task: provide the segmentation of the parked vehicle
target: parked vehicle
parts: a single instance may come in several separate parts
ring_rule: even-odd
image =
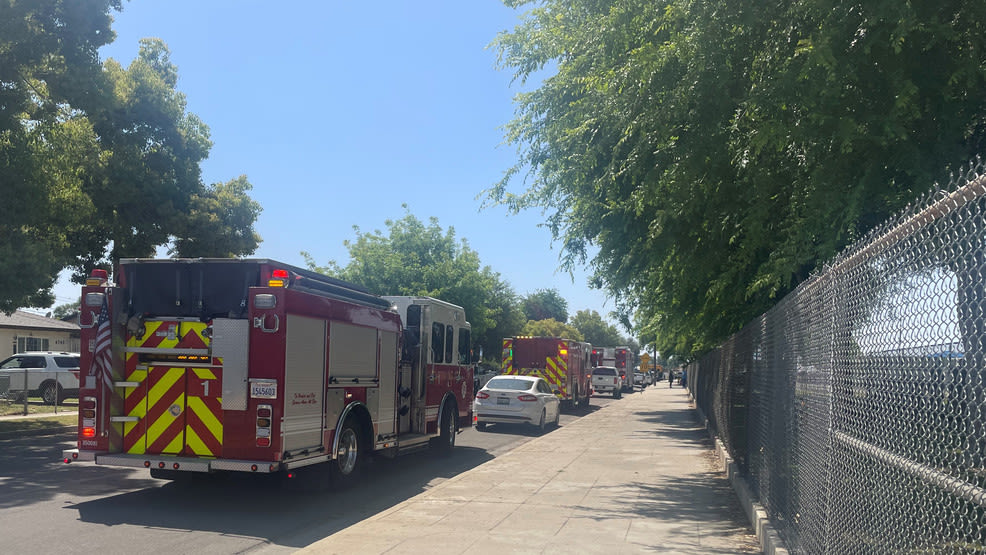
[[[79,371],[80,353],[31,351],[16,354],[0,362],[0,375],[5,375],[9,379],[7,393],[9,398],[20,398],[24,393],[26,380],[26,389],[29,395],[36,395],[41,397],[44,403],[52,405],[61,403],[65,398],[78,396],[79,387]]]
[[[453,448],[459,428],[472,425],[473,370],[470,358],[470,326],[461,307],[429,297],[377,297],[352,284],[268,259],[127,259],[120,262],[116,286],[96,273],[83,289],[82,344],[91,347],[82,353],[82,382],[77,448],[64,451],[64,462],[89,461],[98,465],[149,468],[153,477],[171,479],[190,473],[241,472],[315,477],[322,484],[346,485],[357,478],[368,454],[392,456],[430,444],[447,451]]]
[[[632,375],[628,374],[627,369],[617,368],[618,373],[620,378],[620,383],[621,391],[626,392],[633,392],[633,381]]]
[[[615,354],[615,364],[613,364],[625,377],[624,386],[624,392],[633,392],[634,388],[633,374],[634,354],[629,347],[623,346],[619,346],[614,348]]]
[[[593,391],[600,394],[609,393],[618,400],[622,394],[622,381],[616,368],[611,366],[601,366],[593,369],[591,378]]]
[[[538,433],[544,433],[549,422],[558,427],[560,416],[560,402],[557,388],[553,390],[543,378],[535,376],[509,375],[503,375],[492,378],[476,395],[473,411],[476,419],[476,427],[479,432],[485,430],[488,424],[513,424],[522,423],[534,426]]]
[[[553,390],[557,390],[563,407],[567,409],[588,410],[591,395],[590,372],[590,362],[591,344],[574,340],[551,337],[516,337],[503,339],[502,363],[504,375],[526,375],[543,377]]]

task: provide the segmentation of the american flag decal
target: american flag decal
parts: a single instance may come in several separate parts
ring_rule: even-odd
[[[92,373],[95,374],[98,381],[103,384],[112,387],[112,370],[111,349],[112,337],[107,298],[104,297],[97,324],[97,329],[93,359]]]

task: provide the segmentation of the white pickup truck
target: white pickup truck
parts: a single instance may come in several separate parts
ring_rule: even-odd
[[[39,395],[46,404],[60,404],[62,400],[69,396],[77,395],[79,388],[79,367],[80,357],[79,353],[57,352],[22,352],[14,355],[0,362],[0,393],[5,393],[10,397],[19,398],[25,389],[25,380],[27,392]]]
[[[622,382],[619,373],[615,367],[601,366],[592,369],[591,374],[592,390],[597,393],[611,393],[616,400],[622,396]]]

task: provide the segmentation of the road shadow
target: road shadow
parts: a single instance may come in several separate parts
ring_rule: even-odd
[[[457,447],[450,455],[443,455],[431,449],[393,459],[373,458],[361,481],[344,491],[285,490],[277,476],[233,475],[172,483],[148,479],[149,484],[130,484],[144,489],[64,506],[66,510],[78,511],[80,521],[108,526],[123,525],[213,532],[221,534],[260,538],[272,544],[301,548],[389,508],[422,492],[439,482],[491,460],[493,456],[479,448]]]

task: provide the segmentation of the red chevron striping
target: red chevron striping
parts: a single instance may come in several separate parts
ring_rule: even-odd
[[[183,421],[185,419],[180,416],[174,419],[158,437],[158,438],[149,445],[148,444],[147,453],[160,453],[172,443],[174,439],[180,436],[183,437],[185,427]],[[180,454],[180,452],[174,454]]]
[[[206,425],[201,419],[198,414],[192,411],[186,412],[187,427],[193,429],[198,436],[206,446],[212,456],[218,456],[221,452],[222,445],[221,438],[216,438]],[[191,455],[195,455],[186,446],[186,454]]]
[[[149,398],[148,403],[147,418],[148,422],[154,422],[163,414],[168,411],[172,404],[182,396],[185,392],[185,381],[183,378],[178,380],[152,404]],[[148,387],[149,390],[153,389],[159,377],[154,374],[158,374],[157,369],[153,369]],[[167,371],[179,371],[184,372],[184,370],[177,370],[168,368]]]

